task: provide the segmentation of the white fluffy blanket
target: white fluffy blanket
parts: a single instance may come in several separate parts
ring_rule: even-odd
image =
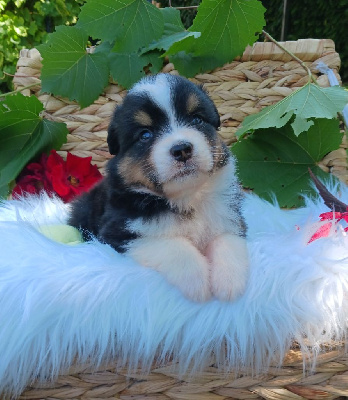
[[[342,229],[307,245],[320,213],[329,210],[320,202],[307,201],[306,208],[285,211],[248,194],[244,210],[249,228],[248,242],[251,259],[251,277],[245,295],[234,303],[223,303],[216,300],[201,304],[188,301],[158,273],[135,264],[106,245],[95,242],[70,246],[51,241],[36,230],[38,225],[66,222],[67,208],[61,202],[46,197],[4,202],[0,210],[0,390],[18,394],[27,384],[38,377],[42,379],[52,378],[75,362],[83,363],[87,360],[96,366],[105,359],[131,368],[141,363],[145,371],[153,362],[164,363],[169,357],[180,364],[181,372],[204,367],[208,363],[220,363],[227,368],[251,367],[255,371],[265,370],[271,362],[281,364],[284,355],[294,339],[299,342],[303,351],[310,354],[312,367],[321,344],[333,338],[345,340],[348,323],[348,238]],[[348,203],[348,188],[342,188],[342,199]]]

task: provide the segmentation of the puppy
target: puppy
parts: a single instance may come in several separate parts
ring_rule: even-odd
[[[119,252],[127,254],[140,264],[154,269],[163,274],[168,281],[179,288],[186,297],[195,301],[207,301],[212,295],[223,301],[230,301],[242,294],[245,288],[248,274],[248,257],[245,237],[246,230],[241,211],[242,194],[235,172],[235,162],[228,149],[217,135],[220,119],[215,106],[203,89],[184,78],[167,74],[145,77],[129,91],[122,104],[116,108],[108,132],[109,151],[116,156],[108,162],[106,178],[88,193],[83,195],[72,204],[70,224],[80,229],[86,240],[95,237],[110,245]]]

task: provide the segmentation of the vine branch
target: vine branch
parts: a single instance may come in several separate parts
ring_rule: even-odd
[[[316,85],[317,83],[317,82],[315,78],[311,72],[308,66],[306,66],[304,62],[290,51],[287,49],[276,40],[268,33],[266,31],[262,30],[263,35],[268,39],[274,43],[281,49],[299,63],[306,71],[309,77],[310,82],[312,80]]]
[[[10,92],[4,93],[0,93],[0,98],[5,97],[9,95],[15,94],[23,91],[24,90],[28,89],[35,86],[38,86],[38,83],[34,83],[23,87]]]

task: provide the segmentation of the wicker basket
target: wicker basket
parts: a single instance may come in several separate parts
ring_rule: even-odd
[[[228,400],[241,399],[256,400],[260,399],[275,400],[299,400],[308,399],[315,400],[348,399],[348,355],[344,356],[344,349],[339,350],[329,350],[318,357],[316,372],[306,376],[303,372],[303,362],[301,352],[297,350],[291,350],[286,357],[282,368],[270,368],[265,374],[257,375],[251,375],[249,371],[225,374],[215,367],[207,368],[194,376],[181,377],[171,365],[155,368],[146,376],[139,371],[130,373],[126,370],[115,370],[115,365],[102,367],[96,372],[92,366],[87,365],[74,367],[66,375],[62,375],[53,383],[31,385],[20,397],[21,400],[30,400],[39,399],[43,400],[66,399],[97,400],[102,399],[145,400]]]
[[[260,111],[263,107],[276,103],[295,90],[308,82],[307,72],[296,61],[274,44],[270,42],[258,42],[252,47],[248,47],[242,57],[210,73],[197,75],[192,81],[203,84],[218,108],[222,123],[220,134],[228,145],[236,140],[234,135],[244,118],[249,115]],[[61,148],[61,155],[65,156],[67,151],[83,157],[92,155],[92,160],[103,173],[106,161],[111,157],[106,144],[107,127],[115,106],[121,102],[126,93],[124,89],[116,84],[110,84],[99,98],[90,106],[81,110],[78,103],[40,92],[40,79],[41,61],[39,52],[35,49],[29,50],[21,50],[14,82],[16,90],[37,83],[22,92],[28,95],[35,93],[46,108],[45,117],[52,120],[66,123],[70,132],[67,143]],[[316,69],[317,62],[323,61],[334,71],[339,81],[340,58],[331,39],[305,39],[282,44],[307,64],[321,86],[325,87],[329,86],[328,78]],[[320,166],[327,172],[332,172],[342,180],[348,183],[346,148],[347,144],[344,137],[341,148],[327,155],[322,161]],[[167,64],[162,71],[177,74],[173,64]]]
[[[303,372],[303,361],[301,351],[295,346],[285,357],[282,368],[271,368],[264,374],[254,376],[248,371],[224,374],[215,366],[205,369],[194,377],[177,375],[171,365],[155,366],[148,375],[124,370],[115,370],[115,364],[102,366],[96,371],[89,365],[73,366],[70,371],[58,378],[54,383],[32,384],[19,398],[24,400],[43,399],[146,399],[151,400],[180,399],[196,400],[251,399],[327,399],[348,398],[348,357],[343,343],[330,343],[326,351],[318,357],[316,371],[308,376]],[[263,107],[276,102],[307,82],[307,74],[299,64],[272,43],[256,43],[252,48],[248,48],[241,58],[212,72],[196,76],[193,81],[203,83],[218,107],[222,123],[221,135],[229,145],[235,140],[234,135],[241,122],[246,116],[257,112]],[[110,84],[96,102],[83,110],[73,101],[40,93],[40,55],[37,50],[22,50],[14,82],[17,89],[35,84],[24,91],[25,95],[35,93],[46,107],[46,118],[67,123],[70,133],[67,144],[60,150],[62,155],[68,151],[80,156],[92,156],[93,161],[102,170],[110,156],[106,143],[107,126],[114,107],[121,102],[126,92],[116,84]],[[338,76],[340,60],[331,40],[316,40],[308,39],[283,44],[304,61],[315,75],[320,85],[329,86],[327,77],[318,73],[316,63],[323,60]],[[347,181],[346,146],[344,141],[341,148],[329,154],[322,162],[322,167]],[[165,72],[176,73],[173,65],[169,64],[164,67]]]

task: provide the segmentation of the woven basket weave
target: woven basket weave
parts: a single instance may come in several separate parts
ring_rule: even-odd
[[[171,366],[156,367],[145,377],[140,373],[116,370],[114,365],[100,367],[97,372],[89,365],[73,366],[71,370],[57,379],[54,383],[32,384],[19,398],[24,400],[45,399],[119,399],[130,400],[144,399],[151,400],[180,399],[195,400],[254,399],[282,400],[290,399],[348,399],[348,357],[342,343],[330,343],[326,351],[318,357],[316,372],[307,376],[303,372],[303,361],[301,351],[295,346],[285,357],[282,368],[271,368],[263,375],[251,376],[250,372],[223,374],[215,366],[205,369],[194,377],[179,377]],[[257,43],[252,47],[248,48],[241,58],[212,72],[196,76],[192,81],[204,84],[218,108],[222,123],[221,135],[227,144],[234,143],[236,130],[246,116],[257,112],[265,106],[277,102],[308,81],[306,72],[298,63],[272,43]],[[83,110],[74,102],[40,92],[40,76],[41,64],[39,52],[34,49],[21,51],[18,67],[14,81],[16,89],[37,84],[23,91],[26,95],[35,93],[46,108],[45,117],[57,121],[66,123],[70,132],[67,143],[62,148],[60,154],[65,155],[69,151],[80,156],[92,156],[92,160],[103,171],[106,161],[111,157],[106,146],[107,126],[115,106],[121,102],[127,91],[115,84],[110,84],[96,102]],[[320,86],[330,86],[327,77],[316,70],[317,61],[322,61],[332,68],[339,80],[340,59],[331,40],[315,40],[310,39],[283,43],[287,48],[304,61],[314,74]],[[347,182],[346,142],[342,141],[342,147],[326,156],[321,166]],[[164,67],[164,72],[177,73],[171,63]]]
[[[210,73],[198,75],[191,81],[203,84],[218,108],[222,124],[220,133],[226,144],[235,142],[235,133],[245,117],[251,114],[259,112],[263,107],[276,103],[295,90],[308,82],[307,72],[296,61],[274,44],[270,42],[258,42],[252,47],[248,47],[242,57]],[[21,50],[14,82],[15,88],[18,89],[35,84],[38,84],[22,92],[28,95],[35,93],[46,108],[45,117],[52,120],[66,123],[70,132],[67,143],[62,147],[60,154],[66,156],[67,150],[78,156],[92,156],[92,160],[103,173],[106,161],[111,157],[106,144],[107,127],[115,106],[121,102],[126,93],[124,89],[116,84],[110,84],[99,98],[90,106],[82,110],[76,102],[47,94],[40,93],[40,73],[42,65],[39,52],[35,49],[29,50]],[[324,87],[329,86],[328,78],[316,69],[317,62],[323,61],[334,71],[339,81],[340,58],[331,39],[304,39],[299,41],[281,43],[308,65],[320,85]],[[322,161],[320,166],[327,172],[332,172],[342,180],[348,183],[346,148],[347,144],[344,137],[341,148],[327,155]],[[173,64],[167,64],[162,71],[177,74]]]
[[[156,367],[146,376],[139,371],[130,373],[126,370],[116,370],[114,366],[103,366],[96,372],[92,366],[87,365],[74,367],[65,375],[61,375],[54,383],[34,384],[25,390],[19,398],[23,400],[46,399],[44,400],[77,399],[85,400],[110,399],[137,400],[143,399],[150,400],[227,400],[242,399],[255,400],[259,399],[276,400],[292,400],[310,399],[315,400],[348,399],[348,356],[341,350],[329,350],[318,357],[316,373],[304,376],[302,356],[300,350],[291,350],[287,355],[281,368],[271,368],[264,374],[251,376],[247,370],[243,373],[223,373],[215,367],[211,367],[204,370],[192,377],[179,376],[171,366]]]

